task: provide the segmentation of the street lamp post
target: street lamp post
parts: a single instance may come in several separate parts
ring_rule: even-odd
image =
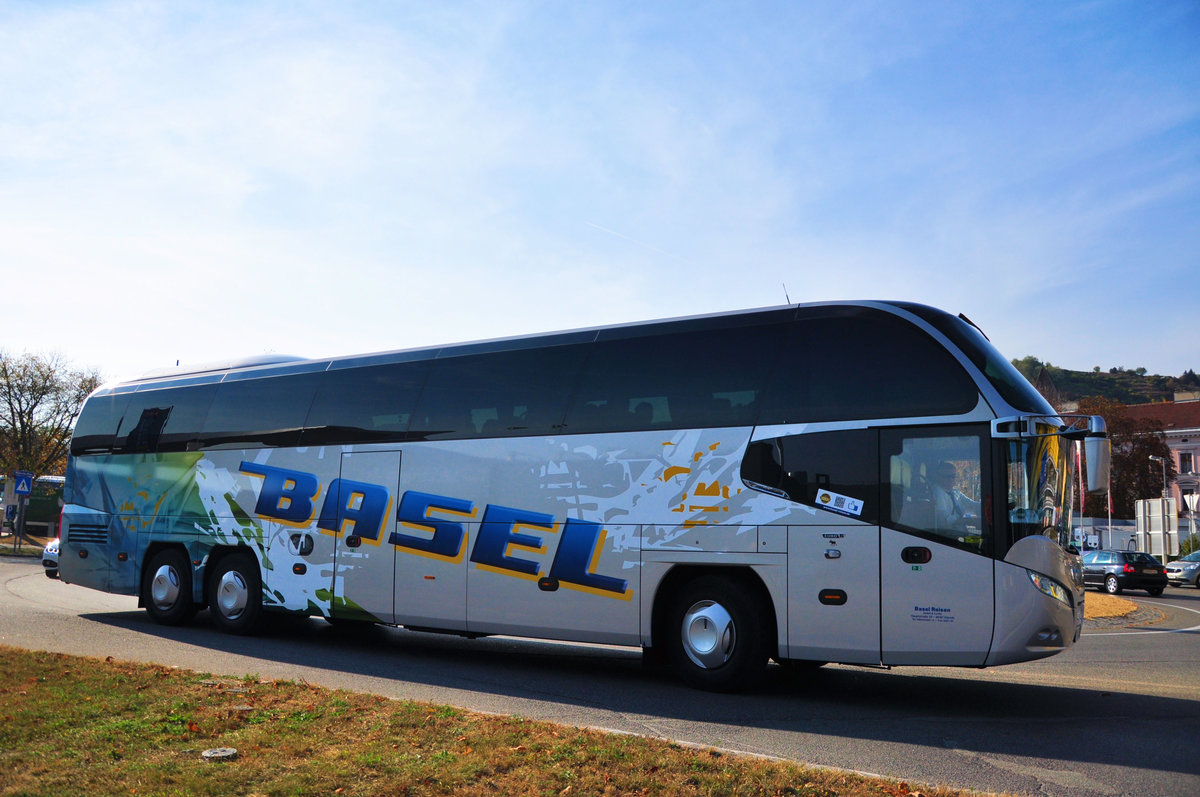
[[[1155,455],[1149,455],[1149,460],[1159,462],[1162,466],[1162,479],[1163,483],[1162,496],[1165,500],[1169,497],[1167,485],[1166,469],[1166,459],[1163,457]]]

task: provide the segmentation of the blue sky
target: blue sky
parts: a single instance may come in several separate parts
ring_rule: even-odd
[[[779,304],[798,301],[874,298],[914,300],[970,315],[1008,358],[1031,355],[1067,368],[1141,367],[1173,376],[1200,363],[1200,3],[1190,2],[967,3],[321,2],[0,2],[0,346],[10,352],[55,350],[115,378],[166,365],[258,354],[335,355]]]

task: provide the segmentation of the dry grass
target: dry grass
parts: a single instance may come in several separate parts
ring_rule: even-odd
[[[812,795],[816,797],[906,797],[916,793],[907,784],[756,759],[634,736],[613,735],[515,718],[480,715],[447,707],[318,688],[304,683],[218,678],[158,666],[95,660],[0,647],[0,795],[114,794],[129,795],[163,794],[508,795]],[[204,749],[236,747],[238,759],[218,764],[201,762]],[[950,797],[961,792],[936,788],[922,792],[931,797]]]
[[[1103,619],[1127,616],[1137,609],[1137,605],[1132,601],[1102,593],[1095,593],[1089,592],[1084,603],[1085,613],[1085,619]]]

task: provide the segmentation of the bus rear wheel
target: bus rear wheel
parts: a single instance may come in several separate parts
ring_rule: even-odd
[[[192,569],[185,553],[176,547],[158,551],[151,559],[143,577],[142,598],[148,613],[155,622],[163,625],[176,626],[188,622],[194,615],[197,609],[192,596]]]
[[[243,551],[221,557],[209,570],[207,591],[210,613],[214,625],[224,632],[239,635],[250,635],[258,631],[263,618],[261,576],[257,560],[253,555]]]
[[[684,585],[672,603],[666,627],[673,665],[688,686],[711,691],[725,692],[746,689],[757,681],[765,669],[769,655],[764,617],[768,611],[750,590],[733,579],[712,575],[698,578]]]

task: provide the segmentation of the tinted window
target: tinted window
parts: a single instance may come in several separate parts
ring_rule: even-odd
[[[116,453],[147,453],[185,450],[196,447],[202,425],[216,389],[215,383],[181,388],[141,391],[133,393],[122,420],[114,446]]]
[[[581,346],[562,346],[441,359],[433,361],[428,379],[421,394],[411,429],[412,436],[417,439],[442,439],[550,434],[560,431],[565,405],[581,366]]]
[[[428,372],[428,364],[424,362],[409,362],[327,371],[314,401],[302,438],[304,445],[315,445],[360,442],[396,441],[405,439],[417,399]]]
[[[859,308],[834,308],[796,322],[787,336],[785,354],[778,363],[759,420],[759,425],[875,418],[911,417],[966,413],[977,406],[977,388],[963,368],[942,346],[916,327],[890,314]]]
[[[896,303],[901,307],[919,316],[952,341],[983,372],[999,394],[1017,410],[1040,413],[1053,413],[1052,408],[1023,375],[993,347],[980,330],[960,317],[956,317],[937,309],[921,305]]]
[[[870,523],[877,523],[879,502],[878,435],[874,430],[852,430],[791,436],[756,442],[751,445],[743,462],[742,478],[752,486],[764,485],[798,502],[857,518]]]
[[[768,325],[668,334],[596,342],[590,346],[586,365],[565,422],[568,433],[587,433],[672,428],[690,428],[752,425],[758,413],[761,398],[771,365],[778,353],[783,325]]]
[[[71,454],[77,456],[89,453],[106,453],[112,450],[113,442],[126,407],[131,397],[129,393],[115,395],[111,394],[93,397],[85,403],[75,427],[71,447]]]
[[[297,445],[322,373],[316,372],[223,382],[219,385],[203,426],[204,446],[231,445],[246,445],[292,446]]]
[[[982,456],[984,432],[971,429],[924,429],[916,427],[884,430],[881,439],[882,465],[885,473],[887,525],[929,537],[980,553],[991,553],[991,527],[986,521],[989,497],[984,487],[989,484],[986,459]]]

